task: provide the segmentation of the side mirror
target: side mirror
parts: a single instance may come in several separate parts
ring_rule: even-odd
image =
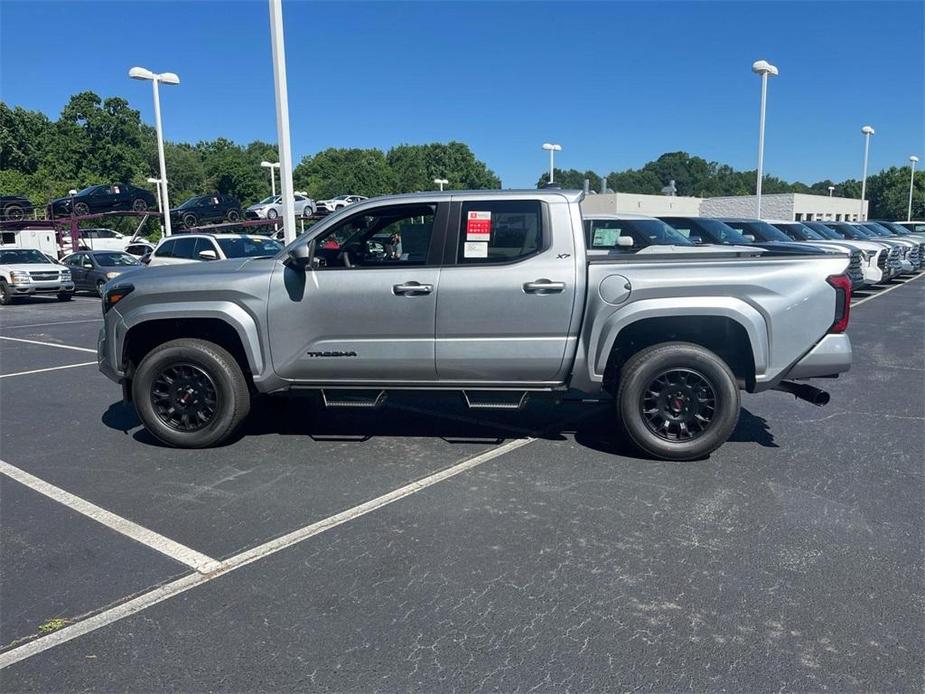
[[[743,237],[750,243],[754,243],[756,239],[757,238],[753,235],[749,234],[743,234]]]
[[[631,236],[621,236],[617,238],[617,246],[625,248],[631,247],[635,244]]]
[[[217,255],[216,251],[207,249],[208,250],[203,250],[198,253],[199,260],[207,261],[216,260],[218,256]]]
[[[290,249],[285,264],[290,267],[303,270],[311,265],[314,257],[315,242],[313,241],[309,243],[298,244]]]
[[[692,243],[698,245],[702,245],[703,243],[702,237],[698,235],[692,235],[688,238]]]

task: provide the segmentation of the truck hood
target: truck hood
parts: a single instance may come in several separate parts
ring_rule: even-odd
[[[2,268],[6,271],[44,272],[65,270],[67,268],[61,265],[53,264],[49,263],[45,264],[35,263],[27,263],[25,264],[17,264],[3,265]]]

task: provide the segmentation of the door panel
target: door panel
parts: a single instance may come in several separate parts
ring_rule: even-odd
[[[434,358],[434,320],[439,268],[361,268],[300,271],[281,265],[271,280],[269,316],[270,345],[274,370],[283,378],[300,381],[433,381],[436,377]],[[412,283],[431,288],[427,293],[395,289]]]
[[[444,267],[441,273],[436,322],[436,357],[439,381],[507,383],[558,383],[565,379],[565,355],[573,341],[569,336],[575,308],[577,280],[572,236],[564,231],[572,227],[567,205],[551,204],[543,208],[543,250],[519,261],[503,261],[492,264],[476,263]],[[490,204],[480,205],[491,213],[490,244],[504,244],[505,225],[515,222],[519,213],[504,215],[499,201],[492,212]],[[465,204],[453,225],[458,229],[456,262],[466,262],[465,237],[480,239],[485,227],[467,235]],[[549,233],[552,222],[561,230],[554,237]],[[473,253],[477,258],[485,249]]]
[[[409,204],[383,204],[367,206],[310,236],[303,243],[312,242],[317,267],[302,270],[280,265],[270,281],[268,318],[272,363],[277,374],[288,380],[321,383],[432,383],[436,378],[434,338],[438,285],[440,278],[439,258],[442,253],[448,206],[429,202]]]

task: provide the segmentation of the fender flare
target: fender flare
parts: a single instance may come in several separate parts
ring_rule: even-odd
[[[614,345],[620,333],[631,324],[650,318],[670,318],[682,316],[712,316],[728,318],[734,321],[744,329],[749,339],[757,379],[765,373],[769,365],[770,339],[765,318],[757,309],[742,300],[733,297],[707,296],[703,297],[657,298],[640,300],[618,309],[592,326],[588,344],[592,346],[594,358],[589,360],[590,376],[594,381],[601,381]]]
[[[265,362],[256,321],[243,307],[232,302],[224,301],[210,301],[206,302],[170,302],[138,307],[123,316],[119,326],[119,336],[116,355],[122,355],[126,336],[131,329],[141,324],[154,320],[169,320],[207,318],[220,320],[232,327],[241,341],[251,372],[255,375],[263,373],[265,366]]]

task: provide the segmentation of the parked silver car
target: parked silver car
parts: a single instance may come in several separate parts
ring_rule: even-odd
[[[251,206],[246,209],[245,214],[246,218],[255,219],[276,219],[282,215],[282,195],[276,195],[270,196]],[[296,216],[305,217],[311,217],[316,212],[316,205],[314,201],[306,195],[301,193],[296,193],[294,197],[294,208]]]

